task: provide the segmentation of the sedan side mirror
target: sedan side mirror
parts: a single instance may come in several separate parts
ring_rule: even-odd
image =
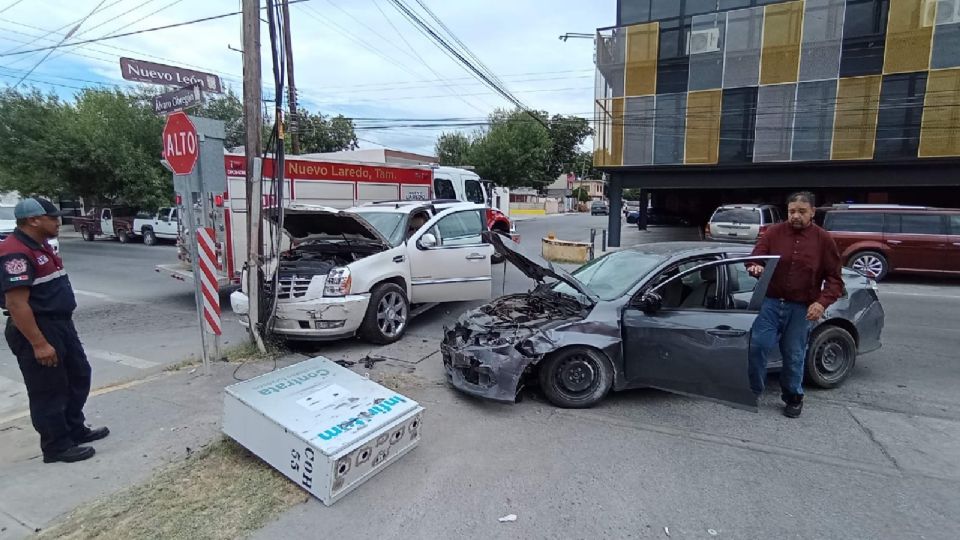
[[[653,314],[662,309],[662,298],[659,294],[652,292],[648,292],[643,294],[639,301],[639,307],[647,314]]]
[[[428,249],[433,248],[437,246],[437,239],[433,234],[429,233],[424,233],[421,237],[418,243],[420,248]]]

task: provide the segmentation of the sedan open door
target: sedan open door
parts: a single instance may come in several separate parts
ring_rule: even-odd
[[[748,358],[751,331],[779,257],[761,256],[717,260],[696,266],[660,282],[654,277],[651,281],[655,286],[641,288],[623,311],[622,321],[625,373],[632,386],[645,386],[686,395],[716,400],[740,408],[756,410],[756,399],[750,388],[748,376]],[[765,270],[759,279],[748,276],[743,270],[745,263],[758,262],[765,264]]]

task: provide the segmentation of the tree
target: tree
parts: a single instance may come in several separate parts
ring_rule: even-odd
[[[169,202],[172,192],[171,175],[160,165],[162,121],[140,95],[106,89],[86,89],[77,94],[73,104],[62,103],[54,97],[44,96],[35,90],[25,93],[10,89],[0,94],[0,188],[23,193],[50,196],[79,196],[90,202],[113,202],[134,205],[151,206]]]
[[[223,146],[227,149],[244,146],[245,142],[244,114],[242,102],[232,89],[228,89],[226,94],[215,98],[207,97],[205,103],[192,114],[202,117],[224,121],[226,135]]]
[[[490,117],[490,126],[473,144],[470,155],[477,172],[482,177],[504,187],[532,187],[541,189],[555,180],[550,175],[552,156],[552,144],[548,129],[533,119],[525,112],[518,110],[511,111],[497,110]]]
[[[34,89],[25,93],[6,88],[0,95],[0,190],[52,196],[64,193],[66,186],[60,180],[60,172],[52,157],[60,148],[64,120],[68,107],[52,95],[44,95]]]
[[[623,200],[636,201],[640,201],[642,193],[642,190],[638,189],[624,189],[622,195]]]
[[[578,163],[577,161],[581,154],[578,149],[585,139],[594,132],[586,119],[574,116],[567,116],[556,114],[549,121],[549,133],[552,144],[552,162],[548,174],[553,178],[557,178],[560,174],[571,172],[581,175],[580,170],[575,168]]]
[[[585,187],[576,187],[571,192],[571,196],[576,200],[582,203],[588,202],[592,199],[589,194],[589,190]]]
[[[320,114],[313,114],[302,108],[298,113],[299,119],[299,132],[301,151],[305,153],[335,152],[346,150],[355,150],[358,146],[358,141],[355,131],[355,127],[352,120],[341,115],[333,117],[326,117]]]
[[[450,166],[470,165],[470,152],[472,144],[470,138],[464,134],[453,132],[455,133],[443,133],[438,139],[435,146],[435,152],[439,159],[439,165]]]

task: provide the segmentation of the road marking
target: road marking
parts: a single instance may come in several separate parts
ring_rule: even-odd
[[[159,363],[115,352],[99,350],[89,349],[86,351],[89,356],[127,366],[139,369],[149,369],[158,366]]]
[[[74,289],[74,293],[78,295],[94,298],[107,302],[131,305],[137,305],[137,303],[129,300],[122,299],[106,294],[89,291]]]
[[[956,300],[960,300],[960,296],[939,294],[903,292],[884,290],[879,290],[879,296],[883,297],[884,296],[904,296],[923,297]]]

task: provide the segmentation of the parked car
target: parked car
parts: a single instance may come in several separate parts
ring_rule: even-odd
[[[669,226],[688,227],[692,225],[690,219],[678,213],[669,210],[655,209],[647,209],[647,226]],[[632,210],[627,215],[627,224],[637,224],[639,217],[639,210]]]
[[[591,215],[609,215],[609,207],[605,201],[593,201],[590,206]]]
[[[87,241],[92,241],[98,236],[116,237],[122,243],[126,243],[133,238],[132,234],[134,229],[134,219],[138,212],[136,208],[119,206],[111,207],[93,207],[84,216],[72,218],[74,229],[81,234],[82,238]]]
[[[639,201],[624,201],[622,210],[626,218],[631,213],[639,211]]]
[[[152,213],[144,212],[137,214],[134,220],[132,230],[134,236],[141,237],[145,245],[151,246],[158,244],[158,239],[177,240],[179,232],[179,209],[175,207],[163,207]]]
[[[484,242],[486,206],[457,202],[436,206],[426,203],[397,202],[360,206],[343,211],[317,206],[295,205],[284,210],[283,225],[291,246],[279,256],[274,292],[277,302],[273,333],[290,339],[331,340],[359,335],[363,340],[380,344],[393,343],[404,335],[410,318],[441,302],[489,299],[491,295],[491,245]],[[230,296],[233,309],[246,326],[249,304],[244,279],[242,288]],[[272,218],[276,223],[280,214],[273,214]]]
[[[779,208],[773,205],[759,204],[739,204],[719,206],[712,215],[704,231],[705,239],[733,242],[744,242],[753,243],[765,233],[772,225],[782,222],[783,218]]]
[[[13,232],[16,227],[15,206],[0,206],[0,241],[4,240],[8,236],[13,233]],[[59,242],[58,238],[52,238],[47,241],[55,253],[59,254]]]
[[[838,205],[818,209],[816,218],[835,240],[844,262],[853,269],[881,281],[890,273],[960,274],[960,209],[947,209],[917,206],[885,205],[855,205]]]
[[[775,256],[751,257],[749,246],[703,242],[647,244],[606,255],[579,268],[573,275],[494,239],[494,247],[539,285],[529,293],[505,296],[462,315],[452,327],[445,329],[441,350],[448,382],[468,394],[513,403],[525,385],[536,384],[553,404],[563,407],[588,407],[600,401],[609,391],[646,387],[715,399],[739,407],[755,409],[757,403],[748,383],[747,370],[750,332],[779,258]],[[851,374],[858,356],[878,349],[885,316],[873,280],[850,270],[843,270],[845,293],[815,325],[810,335],[805,375],[810,383],[823,388],[837,387]],[[765,259],[767,269],[758,280],[746,273],[745,262]],[[771,350],[771,371],[781,367],[779,353]]]

